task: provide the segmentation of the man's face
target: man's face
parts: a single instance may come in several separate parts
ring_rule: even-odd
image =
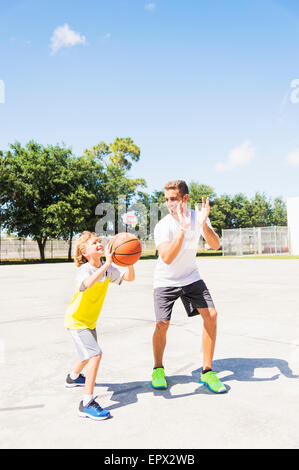
[[[186,203],[188,199],[188,194],[187,194],[182,197],[180,194],[178,189],[166,189],[168,190],[164,190],[165,198],[166,205],[170,214],[175,217],[177,217],[177,206],[180,201],[184,202]]]

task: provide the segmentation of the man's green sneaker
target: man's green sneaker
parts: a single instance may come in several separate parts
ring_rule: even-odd
[[[208,387],[212,392],[219,393],[223,393],[227,391],[225,386],[218,378],[214,371],[210,371],[203,374],[202,373],[200,379],[200,383],[201,383]]]
[[[158,389],[166,389],[167,387],[167,383],[165,379],[165,377],[164,368],[162,367],[160,368],[156,368],[153,370],[152,377],[152,382],[151,384],[153,388]]]

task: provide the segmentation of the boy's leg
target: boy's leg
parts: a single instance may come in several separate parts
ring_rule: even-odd
[[[74,369],[71,374],[67,377],[66,384],[67,387],[76,386],[76,385],[85,386],[87,378],[81,375],[80,373],[85,366],[91,361],[90,367],[87,367],[89,371],[89,377],[91,374],[91,379],[89,379],[89,384],[88,389],[94,388],[92,387],[92,380],[94,385],[97,372],[102,352],[97,342],[97,335],[96,330],[85,329],[83,330],[69,330],[70,333],[73,339],[80,357],[81,361],[77,363]],[[96,371],[95,368],[95,363],[96,365]]]
[[[78,363],[77,364],[73,370],[73,373],[79,375],[86,365],[87,365],[88,361],[89,360],[84,360],[86,361],[81,361]]]
[[[85,386],[85,379],[84,375],[81,374],[81,372],[88,362],[88,360],[83,360],[85,361],[80,361],[75,367],[68,375],[66,379],[65,386],[68,388],[70,388],[78,386]]]
[[[97,354],[89,359],[88,362],[86,373],[86,377],[84,390],[84,394],[89,395],[93,395],[96,378],[99,366],[101,360],[102,354]]]

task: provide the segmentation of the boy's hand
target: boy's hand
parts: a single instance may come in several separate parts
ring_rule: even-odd
[[[133,265],[129,265],[127,268],[127,270],[123,276],[123,280],[130,282],[134,281],[135,277],[135,272],[134,267]]]
[[[105,249],[106,264],[107,262],[110,266],[112,264],[113,260],[112,258],[115,251],[116,250],[112,250],[112,248],[110,242],[109,242]]]

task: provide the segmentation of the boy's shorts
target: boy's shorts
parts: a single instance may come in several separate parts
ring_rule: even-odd
[[[73,339],[79,355],[81,362],[82,362],[98,354],[102,354],[102,350],[97,342],[97,334],[96,329],[90,330],[92,329],[74,330],[68,329]]]
[[[202,279],[191,284],[180,287],[159,287],[154,289],[154,301],[156,321],[169,321],[171,317],[174,302],[180,297],[185,308],[187,315],[190,317],[200,314],[197,309],[206,308],[215,308],[211,295],[206,285]]]

